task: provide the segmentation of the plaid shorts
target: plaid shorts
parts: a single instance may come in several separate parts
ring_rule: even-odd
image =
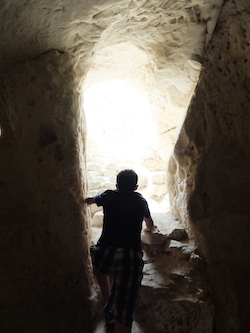
[[[91,246],[91,253],[93,264],[102,273],[113,277],[113,283],[110,296],[106,308],[114,313],[116,319],[123,324],[130,326],[132,325],[134,311],[137,297],[143,275],[142,270],[144,264],[142,258],[142,251],[125,248],[119,248],[100,246]]]

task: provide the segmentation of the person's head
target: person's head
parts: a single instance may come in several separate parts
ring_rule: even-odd
[[[138,186],[137,184],[138,178],[137,174],[132,170],[127,169],[120,171],[117,176],[117,183],[116,185],[118,189],[125,191],[132,191],[136,190]]]

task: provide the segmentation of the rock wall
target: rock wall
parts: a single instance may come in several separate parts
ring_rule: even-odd
[[[121,159],[117,159],[113,156],[106,156],[103,154],[88,154],[87,165],[88,191],[88,196],[94,196],[103,192],[108,189],[116,189],[116,176],[118,172],[124,169],[134,169],[138,175],[138,191],[143,194],[149,203],[150,209],[152,211],[166,211],[169,206],[167,193],[166,174],[165,167],[162,171],[160,167],[156,168],[157,163],[148,161],[150,169],[142,166],[143,162],[139,163],[132,160]],[[92,217],[97,211],[102,211],[102,207],[97,207],[95,204],[90,207]]]
[[[1,301],[0,332],[89,332],[90,305],[87,300],[90,295],[90,283],[88,246],[89,232],[86,213],[80,202],[84,190],[83,185],[84,161],[80,160],[84,153],[84,120],[80,110],[80,95],[78,94],[80,81],[74,62],[68,55],[53,51],[42,56],[36,60],[19,64],[5,75],[1,96],[1,123],[0,152],[1,156],[0,173],[0,190],[1,260],[0,272],[1,280],[0,287]]]
[[[208,45],[200,80],[169,164],[169,182],[172,210],[185,225],[190,235],[194,238],[206,260],[215,308],[215,332],[249,332],[249,301],[250,291],[248,279],[250,247],[249,240],[249,116],[249,63],[250,59],[249,0],[171,1],[116,1],[76,3],[70,0],[40,1],[8,0],[0,6],[1,46],[1,74],[12,68],[5,76],[1,85],[0,142],[0,221],[1,299],[0,332],[88,332],[91,315],[89,270],[87,213],[79,201],[85,190],[84,138],[84,121],[80,112],[80,97],[78,93],[82,74],[68,55],[56,52],[41,54],[53,49],[60,49],[74,57],[85,73],[91,65],[94,53],[120,43],[121,39],[145,49],[153,65],[149,70],[155,77],[154,95],[159,121],[164,123],[162,133],[170,130],[167,122],[173,114],[166,114],[165,102],[169,101],[169,106],[176,106],[174,113],[187,104],[202,61],[204,45]],[[209,43],[222,3],[224,7],[213,38]],[[114,54],[109,53],[108,57],[113,67]],[[166,145],[161,143],[161,152],[166,151]],[[37,60],[20,63],[38,56]]]
[[[249,219],[250,211],[250,176],[249,172],[250,158],[249,143],[250,139],[249,128],[250,112],[250,73],[249,69],[250,55],[250,26],[249,3],[245,1],[227,1],[223,9],[213,38],[208,47],[203,64],[203,69],[185,121],[169,164],[169,184],[172,210],[181,220],[186,222],[190,235],[194,237],[207,261],[212,294],[215,304],[215,322],[216,332],[248,332],[250,307],[249,302],[250,291],[249,280],[250,266],[249,262],[250,250],[250,243],[249,239],[250,231]]]

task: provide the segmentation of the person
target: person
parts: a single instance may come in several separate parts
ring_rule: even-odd
[[[87,205],[97,203],[97,206],[103,206],[103,211],[104,215],[102,233],[96,245],[92,246],[91,250],[94,272],[102,293],[105,306],[104,309],[107,325],[114,323],[114,333],[129,333],[131,330],[135,305],[143,274],[143,265],[141,245],[141,234],[143,219],[146,224],[145,231],[151,232],[156,228],[152,219],[147,202],[143,196],[136,191],[138,187],[137,183],[138,177],[134,170],[125,169],[119,172],[116,179],[116,190],[107,190],[101,194],[93,197],[89,197],[84,200]],[[109,276],[113,281],[111,287]]]

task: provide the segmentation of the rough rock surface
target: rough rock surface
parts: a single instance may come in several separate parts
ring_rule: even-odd
[[[112,190],[116,189],[116,176],[118,172],[124,169],[134,169],[138,175],[138,191],[148,199],[150,206],[159,211],[166,211],[169,206],[166,173],[166,165],[162,171],[159,172],[155,162],[150,170],[131,160],[116,160],[111,157],[104,156],[98,152],[90,157],[88,153],[87,164],[88,192],[88,196],[94,196],[103,192],[108,189]],[[97,212],[103,209],[94,205],[90,207],[92,218],[96,212]]]
[[[249,265],[250,247],[249,240],[250,192],[249,117],[250,5],[248,0],[125,1],[17,0],[7,0],[0,3],[0,78],[0,167],[1,305],[0,332],[90,332],[97,301],[93,286],[88,248],[91,236],[89,225],[90,214],[81,203],[81,198],[87,192],[86,145],[86,129],[81,102],[83,90],[102,80],[113,79],[125,79],[149,96],[158,126],[159,138],[157,153],[167,166],[169,149],[179,133],[169,165],[168,183],[172,211],[184,225],[190,239],[194,240],[205,263],[205,267],[193,266],[195,274],[206,269],[213,303],[210,308],[209,300],[201,294],[188,300],[190,283],[180,274],[174,274],[178,282],[166,286],[163,294],[157,289],[145,289],[145,297],[140,299],[142,306],[151,306],[149,290],[157,297],[155,323],[164,316],[172,319],[172,309],[180,309],[182,326],[170,319],[169,324],[159,321],[158,331],[191,332],[188,312],[195,322],[204,324],[202,330],[212,331],[210,310],[214,307],[214,331],[221,333],[248,333],[250,308]],[[174,257],[188,259],[189,253],[180,240],[168,240],[163,245],[177,248]],[[157,238],[148,249],[158,252],[160,258],[149,259],[164,267],[166,254],[162,254],[163,243],[157,244]],[[181,300],[171,294],[171,285],[180,287]],[[194,312],[196,308],[200,319],[204,314],[209,321],[195,321]],[[168,135],[171,137],[167,144],[164,138]],[[189,113],[184,118],[187,105]],[[108,169],[105,176],[111,176]]]
[[[18,65],[5,75],[1,101],[3,134],[0,140],[1,159],[0,174],[1,266],[1,305],[0,332],[44,332],[68,330],[78,332],[82,327],[91,327],[84,315],[91,312],[91,305],[89,301],[91,280],[88,248],[90,233],[87,221],[87,212],[83,210],[79,201],[83,194],[83,177],[84,159],[83,139],[78,129],[85,125],[79,111],[79,82],[76,78],[74,69],[75,63],[71,56],[53,51],[33,61]],[[84,257],[85,265],[81,265]]]
[[[176,219],[170,212],[165,213],[153,213],[152,216],[159,229],[153,233],[142,232],[142,243],[144,266],[144,274],[141,287],[135,316],[136,322],[141,325],[141,332],[146,333],[180,332],[209,333],[213,331],[214,310],[206,274],[205,263],[199,253],[194,241],[189,240],[181,222]],[[101,226],[93,228],[93,238],[94,244],[99,237],[101,232]],[[102,320],[102,314],[100,313],[97,323]],[[101,313],[102,308],[99,305]]]
[[[197,87],[175,147],[173,155],[169,163],[169,182],[171,206],[175,215],[185,222],[190,234],[196,239],[207,260],[215,302],[216,326],[219,332],[247,332],[249,328],[248,314],[250,313],[249,296],[249,279],[250,267],[249,263],[250,247],[249,237],[250,181],[249,169],[250,161],[249,139],[250,75],[249,69],[250,55],[249,14],[250,4],[245,1],[228,2],[224,6],[215,34],[209,45],[204,58],[203,67]]]

